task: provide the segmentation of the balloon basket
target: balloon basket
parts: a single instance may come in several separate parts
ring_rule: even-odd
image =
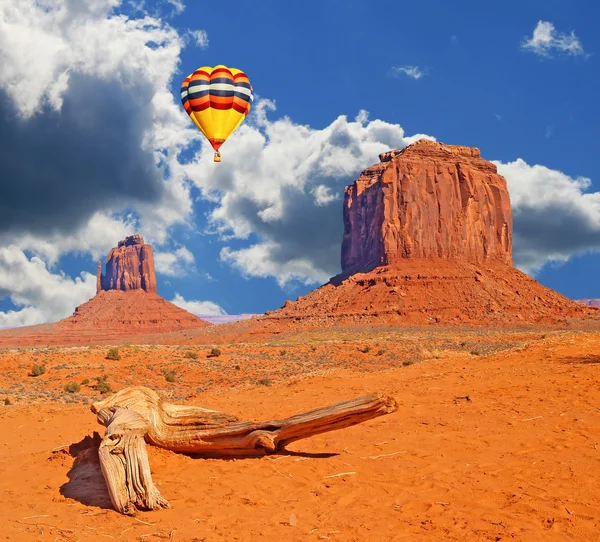
[[[215,152],[214,157],[214,162],[221,162],[221,157],[219,152]]]

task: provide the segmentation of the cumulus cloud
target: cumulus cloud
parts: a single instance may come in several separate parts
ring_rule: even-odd
[[[513,251],[515,265],[527,273],[534,274],[549,262],[564,262],[573,256],[593,251],[600,251],[600,192],[591,192],[591,179],[583,177],[572,177],[559,171],[550,169],[541,165],[529,165],[521,158],[509,163],[495,162],[499,172],[507,180],[514,220]]]
[[[72,314],[76,306],[90,299],[96,293],[96,277],[89,273],[82,273],[80,277],[73,279],[61,273],[53,273],[48,270],[44,261],[37,257],[27,258],[19,247],[12,246],[0,248],[0,297],[9,297],[14,305],[19,309],[0,313],[0,327],[14,327],[56,321]]]
[[[424,76],[424,71],[417,66],[404,66],[400,67],[392,67],[392,75],[397,77],[402,74],[414,79],[418,80]]]
[[[141,97],[112,82],[71,76],[68,92],[63,94],[61,112],[49,111],[24,119],[17,116],[6,94],[0,96],[0,169],[3,179],[3,196],[0,202],[0,231],[23,232],[68,232],[83,225],[89,216],[99,210],[122,206],[123,202],[147,201],[156,202],[160,200],[164,189],[160,170],[155,166],[152,152],[142,149],[146,117]],[[95,107],[87,106],[91,100]]]
[[[226,311],[216,303],[210,301],[186,300],[178,293],[176,293],[174,298],[170,301],[174,304],[198,316],[207,315],[227,315]]]
[[[190,271],[194,269],[195,263],[194,255],[185,247],[181,247],[172,252],[157,252],[154,256],[155,266],[156,272],[167,276],[180,277],[187,275]]]
[[[557,31],[554,25],[551,22],[539,20],[534,30],[532,37],[523,41],[521,45],[522,49],[528,51],[532,52],[540,56],[550,57],[553,50],[575,56],[586,55],[580,40],[573,31],[569,34]]]
[[[341,199],[345,186],[352,183],[366,166],[376,163],[381,152],[401,148],[425,136],[421,135],[407,136],[401,126],[378,120],[369,121],[366,111],[361,111],[352,122],[342,115],[321,131],[297,124],[287,117],[271,121],[267,113],[275,109],[274,102],[259,99],[247,123],[231,136],[222,150],[223,162],[215,165],[209,148],[202,148],[193,162],[185,166],[186,174],[215,206],[209,217],[212,230],[226,238],[248,239],[252,235],[259,239],[248,248],[237,249],[227,246],[221,251],[221,258],[250,277],[275,277],[281,285],[297,280],[307,284],[321,283],[339,272],[341,239],[343,232]]]
[[[162,230],[190,210],[189,195],[176,179],[164,180],[166,170],[183,145],[198,138],[170,91],[170,81],[177,67],[183,41],[174,29],[153,17],[131,18],[113,11],[120,2],[113,0],[79,2],[57,0],[52,2],[4,4],[0,6],[0,140],[0,167],[7,189],[2,202],[0,229],[39,231],[73,230],[95,211],[122,209],[140,202],[147,205],[141,209],[163,211]],[[35,75],[35,84],[31,84],[31,73]]]
[[[86,253],[102,259],[117,241],[132,233],[141,233],[148,243],[167,244],[170,226],[190,222],[192,204],[184,173],[177,169],[179,153],[185,146],[201,138],[170,91],[171,81],[177,69],[184,41],[177,31],[163,22],[158,11],[150,17],[140,1],[141,17],[124,14],[120,0],[44,0],[37,2],[23,0],[0,4],[0,171],[4,189],[0,209],[0,242],[28,261],[31,255],[46,261],[48,273],[64,253],[72,252]],[[24,292],[20,297],[21,313],[30,312],[28,305],[40,308],[38,314],[55,314],[50,297],[35,296],[32,287],[29,302]],[[41,287],[50,283],[38,272],[29,278]],[[183,4],[177,0],[169,2],[176,11],[183,9]],[[63,281],[59,272],[52,280]]]
[[[353,122],[342,116],[320,131],[296,124],[289,117],[270,121],[267,114],[276,107],[269,100],[259,100],[252,117],[223,148],[224,161],[215,168],[210,149],[203,149],[185,171],[204,194],[215,206],[209,217],[213,231],[226,239],[251,239],[251,244],[243,248],[223,247],[220,258],[248,277],[274,277],[282,287],[296,281],[307,285],[323,283],[340,271],[340,250],[343,228],[341,202],[344,187],[352,183],[366,166],[377,162],[379,153],[392,149],[399,149],[426,136],[419,134],[408,138],[401,126],[377,120],[369,121],[368,114],[362,110]],[[508,164],[496,162],[500,172],[507,178],[514,214],[514,253],[516,265],[532,275],[548,262],[565,260],[576,254],[599,248],[600,193],[589,193],[590,181],[517,160]]]

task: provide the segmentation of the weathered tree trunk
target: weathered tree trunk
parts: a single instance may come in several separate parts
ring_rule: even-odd
[[[170,507],[168,503],[153,484],[144,438],[147,432],[148,425],[141,415],[132,410],[117,407],[105,424],[107,428],[99,449],[99,455],[101,470],[106,481],[111,501],[117,511],[129,515],[133,515],[137,509],[154,509]]]
[[[191,453],[214,457],[239,457],[260,456],[282,450],[289,443],[321,433],[348,427],[397,410],[395,399],[377,393],[346,401],[281,420],[262,422],[241,422],[234,416],[198,407],[174,405],[162,400],[155,391],[142,387],[133,387],[125,389],[91,406],[92,411],[97,414],[99,422],[107,428],[100,449],[100,462],[112,502],[116,510],[125,514],[133,514],[138,509],[156,509],[168,507],[168,503],[160,494],[152,482],[144,441],[173,451]]]

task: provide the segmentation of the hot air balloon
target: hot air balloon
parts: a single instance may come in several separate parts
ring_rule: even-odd
[[[253,99],[252,87],[246,74],[239,69],[229,68],[223,65],[218,65],[213,68],[208,66],[201,67],[184,79],[181,89],[181,99],[185,110],[199,129],[209,141],[215,151],[214,162],[221,162],[219,150],[221,146],[227,139],[241,124],[250,110]]]

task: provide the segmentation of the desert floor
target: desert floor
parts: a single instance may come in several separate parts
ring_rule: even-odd
[[[475,541],[600,540],[600,333],[588,331],[482,331],[353,330],[308,332],[282,337],[267,344],[219,345],[220,355],[209,356],[210,346],[121,346],[119,361],[106,359],[107,347],[0,350],[0,538],[14,541],[177,540],[342,540],[346,541],[447,540]],[[360,425],[293,443],[291,454],[240,460],[198,459],[149,447],[154,480],[173,508],[125,518],[112,510],[97,460],[94,433],[102,431],[88,405],[101,395],[94,387],[103,374],[113,391],[129,385],[149,385],[175,400],[229,412],[250,420],[279,418],[378,390],[397,398],[399,411]],[[73,394],[63,389],[70,381],[82,387]],[[45,366],[44,374],[30,376],[33,365]]]

